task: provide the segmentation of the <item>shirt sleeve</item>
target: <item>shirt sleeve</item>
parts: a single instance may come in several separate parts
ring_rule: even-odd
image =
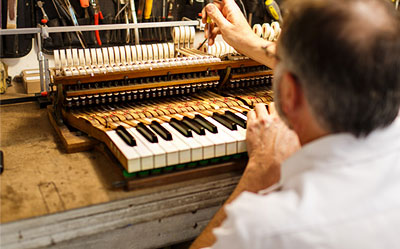
[[[220,227],[214,229],[213,232],[216,238],[216,242],[210,249],[230,249],[249,248],[253,249],[272,248],[280,248],[282,236],[278,236],[281,230],[286,224],[290,224],[292,209],[296,207],[295,196],[292,192],[277,191],[279,192],[273,192],[267,195],[263,195],[247,192],[240,194],[237,199],[230,204],[225,206],[225,210],[227,217]]]
[[[230,248],[228,249],[250,248],[249,246],[251,243],[251,230],[247,226],[247,221],[246,217],[248,213],[248,205],[252,202],[248,199],[256,195],[252,193],[243,192],[234,202],[226,206],[225,210],[227,217],[220,227],[214,229],[213,232],[216,238],[216,243],[210,249],[223,249]]]

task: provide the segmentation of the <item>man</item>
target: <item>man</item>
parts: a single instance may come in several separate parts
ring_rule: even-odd
[[[313,0],[287,1],[288,13],[275,51],[273,45],[255,36],[233,0],[224,0],[207,5],[205,10],[213,21],[211,33],[206,33],[211,44],[219,33],[231,45],[241,52],[258,61],[275,69],[274,91],[276,104],[269,107],[269,114],[265,107],[258,105],[248,115],[247,139],[249,162],[239,183],[227,202],[193,244],[191,248],[205,247],[234,249],[241,248],[400,248],[399,232],[400,222],[400,120],[396,118],[399,112],[400,100],[400,16],[386,0]],[[296,152],[299,143],[303,147]],[[269,187],[279,179],[279,183]]]

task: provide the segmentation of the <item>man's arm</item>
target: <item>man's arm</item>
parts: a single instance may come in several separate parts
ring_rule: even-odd
[[[271,54],[275,54],[275,44],[259,37],[254,33],[234,0],[224,0],[220,1],[216,1],[212,4],[208,4],[203,10],[202,14],[203,18],[203,23],[206,23],[207,16],[211,18],[213,22],[210,24],[206,24],[205,32],[206,37],[209,39],[209,44],[212,45],[217,34],[221,34],[225,41],[241,53],[271,68],[274,68],[276,62],[274,57],[270,56],[266,53],[265,48],[268,47],[268,49]],[[211,25],[211,34],[208,30],[208,25]]]
[[[294,132],[289,130],[276,114],[274,104],[270,105],[270,114],[263,104],[258,104],[253,111],[249,112],[248,116],[246,140],[249,157],[249,161],[243,174],[237,186],[231,195],[200,235],[195,241],[190,248],[194,249],[206,247],[213,245],[216,239],[212,232],[213,229],[220,226],[225,219],[226,215],[224,210],[225,206],[233,201],[244,191],[255,193],[272,185],[278,181],[280,177],[280,166],[281,162],[291,155],[300,147],[298,139]]]

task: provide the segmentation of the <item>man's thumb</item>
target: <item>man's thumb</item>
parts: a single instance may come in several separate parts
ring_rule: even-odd
[[[223,15],[219,9],[213,4],[208,4],[206,7],[206,11],[208,16],[212,19],[213,22],[217,24],[218,27],[222,28],[228,24],[229,24],[229,22]]]

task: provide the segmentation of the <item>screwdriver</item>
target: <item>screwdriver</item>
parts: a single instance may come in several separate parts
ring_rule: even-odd
[[[276,0],[266,0],[265,3],[266,8],[269,15],[275,20],[279,22],[282,22],[282,17],[281,12],[279,6],[275,1]]]

